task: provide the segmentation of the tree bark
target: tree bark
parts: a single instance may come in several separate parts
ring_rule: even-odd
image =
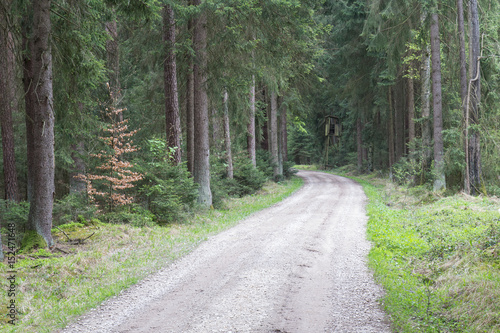
[[[356,120],[356,130],[357,136],[356,134],[357,141],[356,139],[357,145],[357,167],[358,171],[361,171],[363,162],[362,140],[362,127],[361,118],[358,116]]]
[[[51,23],[50,18],[50,0],[33,0],[33,47],[32,51],[33,87],[30,91],[34,94],[33,99],[33,111],[27,111],[28,116],[32,116],[32,128],[33,152],[27,156],[33,166],[33,200],[30,205],[29,220],[32,224],[27,228],[35,231],[43,237],[49,247],[53,246],[54,242],[51,234],[53,201],[55,196],[54,175],[54,121],[52,75],[52,58],[50,44]]]
[[[443,120],[442,117],[442,99],[441,76],[440,42],[439,27],[439,19],[436,7],[431,16],[431,24],[430,28],[431,44],[432,74],[433,111],[434,129],[434,171],[435,175],[434,188],[435,191],[441,190],[446,188],[446,185],[444,169],[444,149],[442,133]]]
[[[280,114],[280,149],[282,157],[282,163],[288,161],[287,144],[287,109],[285,104],[281,104],[280,109],[281,109]]]
[[[223,117],[224,131],[225,152],[226,156],[227,172],[227,176],[230,180],[234,178],[233,171],[233,164],[231,146],[230,122],[229,120],[228,93],[226,89],[224,91],[223,103],[224,111]]]
[[[19,202],[19,197],[15,153],[14,132],[13,127],[12,114],[15,110],[16,106],[15,102],[16,98],[15,93],[15,70],[14,47],[14,41],[8,23],[9,19],[8,14],[12,3],[10,0],[5,2],[5,8],[0,9],[0,60],[0,98],[0,117],[2,141],[5,199],[10,201]]]
[[[389,169],[392,176],[392,167],[395,163],[394,130],[393,108],[392,95],[392,87],[388,87],[388,97],[389,111],[388,132],[388,140],[389,162]]]
[[[250,88],[249,101],[250,106],[249,111],[249,120],[247,126],[247,148],[249,157],[253,166],[256,167],[256,149],[255,126],[255,98],[256,94],[255,89],[255,75],[252,75],[252,84]]]
[[[198,202],[202,205],[208,207],[212,205],[212,195],[210,187],[209,140],[208,96],[207,95],[207,76],[206,72],[207,68],[207,20],[206,13],[202,12],[194,20],[193,48],[196,56],[194,67],[194,119],[196,136],[194,144],[194,181],[199,184],[199,191]],[[193,4],[197,6],[201,5],[201,0],[193,0]]]
[[[415,120],[414,122],[415,114],[415,109],[414,86],[414,79],[410,77],[407,82],[408,84],[408,133],[409,151],[411,155],[415,151],[414,147],[413,142],[415,138]]]
[[[23,19],[23,37],[22,41],[23,45],[23,82],[25,106],[26,141],[27,155],[27,194],[26,192],[27,201],[31,203],[33,202],[34,164],[34,160],[29,156],[33,156],[34,152],[34,146],[33,127],[34,117],[33,113],[34,109],[34,97],[35,95],[33,91],[34,87],[33,82],[33,65],[31,56],[33,48],[33,41],[30,35],[31,33],[31,23],[29,18],[26,15]],[[31,220],[29,220],[28,225],[35,225]],[[33,217],[29,215],[29,219]]]
[[[279,179],[281,175],[279,171],[278,150],[278,135],[277,112],[277,95],[275,92],[271,92],[270,101],[270,110],[268,122],[269,139],[270,147],[270,151],[271,163],[273,168],[273,172],[275,180]]]
[[[194,64],[192,55],[189,53],[187,54],[189,67],[187,75],[186,114],[186,134],[187,166],[188,170],[192,175],[194,172],[194,140],[195,136],[194,121]],[[194,22],[192,18],[188,22],[188,29],[189,33],[193,33]],[[192,1],[189,2],[192,4]]]
[[[464,127],[467,120],[466,121],[467,114],[467,64],[465,46],[465,32],[464,17],[463,0],[457,0],[457,18],[458,24],[459,44],[460,66],[460,86],[461,104],[464,122]],[[470,193],[470,185],[468,172],[469,168],[467,154],[467,146],[468,146],[466,130],[464,128],[464,149],[466,152],[466,170],[464,173],[464,188],[467,193]]]
[[[463,0],[457,0],[458,24],[459,41],[460,65],[460,88],[462,107],[463,113],[465,117],[466,102],[467,94],[467,70],[466,68],[467,64],[465,48],[465,34],[464,19]]]
[[[481,172],[480,134],[477,126],[479,123],[479,110],[481,97],[480,54],[480,33],[478,9],[478,4],[477,0],[471,0],[469,5],[470,9],[470,45],[469,49],[470,55],[470,73],[471,75],[469,97],[470,95],[470,112],[467,111],[468,121],[473,127],[465,129],[468,131],[468,150],[467,154],[468,160],[468,184],[465,190],[472,194],[477,194],[481,193]]]
[[[177,82],[175,45],[176,41],[176,32],[175,17],[173,8],[169,5],[165,5],[163,9],[163,37],[165,49],[164,76],[165,107],[166,119],[166,135],[168,147],[177,147],[173,156],[173,162],[177,165],[181,163],[181,125],[180,121]]]
[[[423,53],[422,58],[422,64],[421,76],[422,84],[421,92],[422,106],[422,135],[423,157],[422,163],[423,165],[423,169],[427,169],[430,164],[432,154],[431,147],[432,138],[431,129],[431,109],[430,105],[431,99],[430,100],[431,92],[431,82],[430,49],[428,45]]]
[[[402,72],[400,70],[398,73],[398,80],[396,85],[393,89],[394,111],[394,128],[395,136],[394,140],[395,148],[395,164],[403,157],[404,153],[405,139],[404,131],[405,125],[404,106],[403,97],[404,99],[404,94],[402,90],[401,77]]]

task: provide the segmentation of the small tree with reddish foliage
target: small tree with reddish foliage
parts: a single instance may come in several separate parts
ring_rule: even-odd
[[[91,201],[95,203],[103,210],[106,206],[110,212],[116,207],[131,204],[134,198],[126,193],[125,190],[135,187],[133,183],[142,179],[143,175],[137,172],[132,171],[133,164],[123,159],[123,154],[134,152],[139,149],[133,145],[131,138],[138,130],[128,131],[128,120],[123,120],[122,114],[125,109],[116,107],[116,102],[111,91],[110,93],[113,103],[110,107],[106,108],[105,116],[111,121],[104,131],[107,135],[98,138],[110,149],[103,150],[99,153],[89,155],[104,161],[96,169],[101,170],[102,174],[89,174],[80,176],[87,182],[87,192]]]

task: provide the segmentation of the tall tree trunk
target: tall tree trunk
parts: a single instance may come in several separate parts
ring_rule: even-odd
[[[209,140],[209,124],[208,111],[207,80],[206,72],[207,64],[207,18],[206,13],[202,12],[194,20],[193,48],[196,56],[194,67],[194,119],[196,136],[194,144],[194,181],[199,184],[199,191],[198,202],[207,207],[212,205],[212,195],[210,187]],[[201,5],[201,0],[193,0],[193,4],[197,6]]]
[[[34,155],[34,146],[33,127],[34,117],[33,113],[35,100],[34,99],[35,95],[33,91],[34,87],[33,82],[33,65],[31,56],[33,48],[33,40],[31,37],[31,30],[32,21],[27,14],[23,19],[23,37],[22,41],[23,45],[23,85],[24,89],[25,111],[26,135],[27,163],[27,194],[26,192],[27,201],[31,203],[33,202],[34,164],[34,159],[29,157]],[[34,225],[33,221],[28,221],[28,225]],[[33,216],[29,216],[30,219]]]
[[[171,5],[165,5],[163,9],[163,37],[165,49],[164,76],[165,105],[166,119],[166,134],[168,147],[177,147],[173,156],[173,160],[176,165],[181,164],[181,125],[180,121],[177,82],[175,45],[176,41],[176,30],[174,11]]]
[[[273,168],[273,172],[275,180],[279,179],[281,175],[279,171],[278,148],[278,134],[277,113],[278,109],[277,104],[277,95],[275,92],[271,92],[270,101],[270,109],[268,123],[269,140],[270,146],[270,151],[271,163]]]
[[[30,206],[29,220],[32,224],[28,226],[28,230],[34,230],[41,235],[49,247],[53,246],[54,242],[51,234],[53,201],[55,196],[54,177],[54,121],[52,75],[52,58],[49,38],[51,31],[50,10],[51,0],[33,0],[33,47],[32,52],[33,86],[33,111],[27,111],[28,116],[32,116],[32,129],[33,149],[32,154],[28,155],[28,159],[33,166],[33,199]]]
[[[465,32],[464,19],[463,0],[457,0],[458,24],[459,41],[460,65],[460,92],[461,96],[462,108],[464,116],[465,116],[466,105],[467,91],[467,70],[466,68],[467,64],[465,48]]]
[[[282,135],[283,128],[282,125],[282,118],[281,120],[283,110],[282,109],[282,104],[283,98],[282,96],[278,96],[277,101],[277,129],[278,151],[278,173],[279,175],[283,175],[283,149],[282,142],[283,144]]]
[[[357,167],[358,171],[361,171],[363,163],[363,153],[362,132],[362,125],[361,118],[358,114],[358,116],[356,120],[356,128],[357,136],[356,134],[357,141],[356,139],[357,145]]]
[[[431,109],[430,105],[431,99],[430,100],[431,92],[431,82],[430,77],[431,77],[430,54],[430,48],[427,44],[427,46],[423,53],[422,58],[422,66],[421,75],[422,85],[421,89],[422,111],[422,138],[423,154],[422,165],[424,170],[429,167],[432,155],[431,146],[432,139],[431,128]]]
[[[411,155],[414,151],[415,127],[415,120],[414,122],[415,114],[415,109],[414,86],[414,79],[410,77],[407,82],[408,84],[408,93],[407,91],[408,97],[408,133],[409,151]]]
[[[433,113],[434,125],[434,172],[436,178],[434,182],[434,190],[437,191],[446,188],[446,185],[444,169],[444,149],[442,133],[443,126],[442,111],[442,99],[441,76],[440,42],[439,25],[439,19],[436,7],[434,11],[431,16],[431,24],[430,28],[431,44],[432,72]]]
[[[224,112],[223,116],[224,132],[224,139],[226,156],[227,172],[227,176],[229,179],[233,179],[233,164],[231,146],[230,122],[229,120],[228,93],[226,89],[224,91],[223,102]]]
[[[8,25],[8,15],[12,2],[9,0],[4,3],[5,7],[0,9],[0,106],[0,117],[2,141],[5,199],[16,202],[20,199],[19,197],[16,166],[14,135],[12,116],[13,111],[15,111],[15,70],[14,47],[14,41]]]
[[[388,98],[389,110],[388,133],[388,141],[389,163],[389,168],[391,176],[392,178],[392,168],[395,162],[394,136],[394,127],[393,108],[392,87],[388,87]]]
[[[402,71],[399,69],[397,83],[393,90],[394,92],[393,96],[394,102],[394,112],[395,116],[394,120],[395,138],[395,160],[396,164],[404,155],[405,143],[405,126],[404,97],[402,79]]]
[[[247,148],[249,157],[253,166],[256,167],[256,149],[255,126],[255,98],[256,94],[255,87],[255,75],[252,75],[252,84],[250,88],[249,101],[250,106],[249,111],[249,120],[247,126]]]
[[[288,161],[288,155],[287,148],[288,150],[287,139],[287,109],[286,105],[282,103],[280,107],[281,111],[280,112],[280,149],[282,157],[282,163]]]
[[[460,87],[461,103],[464,122],[464,126],[467,121],[466,119],[467,115],[467,64],[465,46],[465,32],[464,17],[463,0],[457,0],[457,13],[459,40],[460,69]],[[469,162],[467,157],[468,153],[467,148],[468,144],[467,135],[465,134],[467,130],[464,129],[464,148],[466,156],[466,170],[464,173],[464,188],[467,193],[470,193],[470,187],[469,176],[468,172],[469,168]]]
[[[189,66],[187,75],[187,79],[186,110],[186,137],[187,163],[187,167],[188,171],[192,174],[194,173],[194,140],[195,136],[194,121],[194,66],[193,57],[188,51],[188,62]],[[193,33],[194,21],[191,17],[188,22],[188,30],[191,35]],[[188,2],[192,5],[192,0]]]
[[[480,33],[478,9],[478,4],[477,0],[470,0],[470,16],[469,20],[470,24],[470,76],[471,74],[469,97],[470,95],[470,112],[467,112],[467,122],[473,125],[479,125],[479,110],[481,97],[480,70]],[[468,150],[467,154],[468,160],[468,184],[465,190],[472,194],[479,194],[481,191],[481,163],[480,140],[480,134],[476,126],[469,129],[465,129],[469,132],[468,139]]]
[[[263,109],[265,118],[268,121],[263,121],[263,123],[258,125],[260,125],[261,133],[261,138],[259,137],[260,141],[259,144],[261,149],[266,151],[270,151],[269,130],[268,131],[269,125],[269,110],[270,100],[268,92],[264,86],[262,89],[262,100],[268,105],[267,107]]]

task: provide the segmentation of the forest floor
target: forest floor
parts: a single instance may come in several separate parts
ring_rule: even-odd
[[[325,332],[390,332],[390,322],[378,303],[384,292],[373,280],[373,274],[367,266],[367,256],[371,245],[366,239],[366,197],[361,186],[352,180],[319,172],[301,171],[298,175],[304,178],[305,184],[300,190],[280,203],[250,216],[236,226],[210,238],[189,254],[91,311],[61,332]]]

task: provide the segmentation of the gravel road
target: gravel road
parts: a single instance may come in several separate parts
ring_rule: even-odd
[[[384,293],[374,282],[366,260],[370,245],[365,236],[367,218],[365,211],[366,198],[360,185],[348,179],[318,172],[302,171],[298,175],[304,178],[305,184],[299,191],[282,202],[251,216],[236,226],[202,243],[195,251],[101,305],[61,332],[132,332],[297,332],[304,333],[327,332],[391,332],[389,321],[377,301]]]

